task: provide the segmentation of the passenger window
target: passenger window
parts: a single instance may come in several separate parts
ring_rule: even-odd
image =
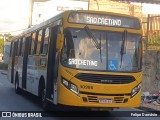
[[[43,47],[42,54],[46,54],[45,55],[48,53],[48,49],[49,35],[49,28],[46,28],[45,33]]]
[[[36,32],[32,34],[32,38],[31,47],[31,53],[33,56],[36,52]]]
[[[41,43],[42,37],[42,30],[40,30],[38,34],[37,49],[37,52],[35,53],[39,54],[40,52]]]
[[[42,34],[41,44],[40,49],[40,54],[42,54],[43,50],[44,39],[45,33],[45,29],[43,29]]]
[[[22,51],[21,53],[22,49],[22,40],[24,39],[20,38],[19,42],[18,55],[21,56],[21,55]]]
[[[22,41],[22,46],[21,53],[23,57],[24,55],[25,43],[25,36]]]
[[[31,49],[32,39],[32,35],[31,35],[28,40],[29,40],[29,43],[28,54],[31,55]]]
[[[18,56],[18,50],[19,40],[17,40],[16,43],[15,56]]]

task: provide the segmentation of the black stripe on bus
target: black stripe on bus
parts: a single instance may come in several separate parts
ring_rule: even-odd
[[[131,96],[131,93],[117,94],[111,94],[99,93],[95,93],[89,92],[79,91],[80,94],[95,95],[108,96]]]

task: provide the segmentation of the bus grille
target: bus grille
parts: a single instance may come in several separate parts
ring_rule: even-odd
[[[110,75],[96,74],[91,74],[81,73],[79,74],[78,74],[74,77],[76,78],[86,82],[98,83],[105,84],[127,84],[135,81],[135,78],[132,76],[118,75]]]
[[[96,96],[88,96],[87,99],[88,97],[88,102],[94,102],[98,103],[99,101],[98,102],[98,97]]]
[[[114,97],[113,102],[114,103],[125,103],[129,100],[128,99],[124,99],[124,97]],[[98,103],[99,103],[98,97],[96,96],[87,96],[87,101],[85,101],[85,102],[89,101],[87,102]]]
[[[114,97],[114,103],[123,103],[124,99],[124,97]]]

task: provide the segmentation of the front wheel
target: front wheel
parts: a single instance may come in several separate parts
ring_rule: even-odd
[[[49,106],[49,104],[46,98],[46,89],[44,88],[41,89],[41,94],[40,98],[41,102],[41,105],[44,110],[48,110]]]

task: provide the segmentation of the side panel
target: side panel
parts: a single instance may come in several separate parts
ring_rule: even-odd
[[[37,33],[38,33],[37,52],[38,56],[36,56],[35,61],[35,66],[37,67],[33,68],[36,70],[36,75],[38,76],[35,76],[35,73],[34,76],[36,77],[33,82],[32,83],[32,90],[33,94],[38,95],[39,90],[39,86],[40,80],[44,80],[44,84],[45,82],[46,84],[47,64],[48,59],[47,61],[48,55],[47,56],[48,50],[48,41],[50,32],[49,31],[49,27],[45,27],[47,28],[40,29]]]
[[[35,37],[36,35],[35,39],[33,36],[35,33],[33,34],[32,35],[33,38],[31,44],[32,50],[33,48],[34,47],[34,54],[33,52],[32,55],[29,55],[28,60],[28,81],[30,81],[31,86],[31,90],[32,94],[39,96],[38,95],[39,85],[39,81],[41,76],[44,76],[44,72],[40,67],[40,52],[42,37],[42,32],[43,30],[41,29],[37,31],[36,30],[36,34]],[[34,41],[34,45],[33,47],[33,40]]]
[[[36,64],[35,66],[36,62],[36,56],[34,55],[29,55],[28,58],[27,72],[27,90],[31,92],[32,92],[32,85],[34,81],[35,80],[37,75],[36,70]]]
[[[40,55],[36,57],[35,58],[35,63],[36,65],[31,67],[33,67],[32,70],[33,68],[32,73],[33,78],[32,76],[33,79],[32,82],[32,93],[36,95],[38,95],[39,79],[40,81],[41,75],[45,81],[46,79],[46,60],[47,62],[46,56]]]

